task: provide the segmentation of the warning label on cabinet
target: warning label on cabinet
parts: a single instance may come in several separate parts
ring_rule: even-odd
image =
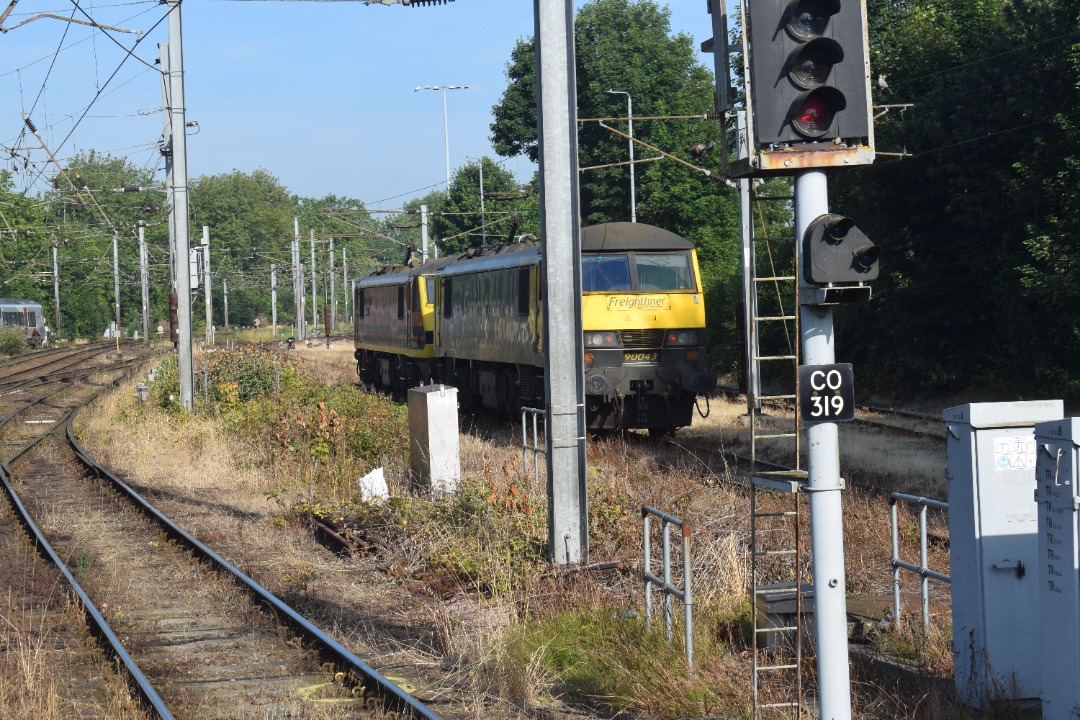
[[[1036,463],[1036,443],[1033,435],[1026,436],[1001,437],[994,440],[995,470],[999,472],[1018,469],[1029,469],[1034,470]]]

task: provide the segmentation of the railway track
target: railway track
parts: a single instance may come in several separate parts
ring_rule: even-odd
[[[81,658],[74,664],[70,681],[52,689],[65,710],[60,717],[261,718],[436,718],[423,704],[378,674],[306,619],[175,525],[84,452],[70,432],[71,417],[99,393],[131,372],[135,364],[125,361],[76,370],[67,364],[24,392],[0,394],[0,475],[10,506],[0,518],[0,540],[6,557],[20,557],[27,565],[5,573],[12,585],[19,584],[20,607],[31,608],[23,625],[50,619],[49,628],[65,626],[59,615],[80,607],[87,623],[50,639]],[[110,668],[97,649],[85,643],[87,631],[102,640],[121,673],[79,672],[74,669]],[[136,690],[142,707],[126,707],[123,681]],[[49,578],[45,586],[26,583],[30,576]],[[33,546],[54,565],[51,569],[29,549]],[[79,599],[73,605],[62,600],[72,593]]]
[[[856,405],[856,417],[853,423],[867,427],[876,427],[888,431],[915,437],[945,437],[941,414],[936,415],[892,407],[887,408],[873,405]],[[717,392],[735,400],[740,397],[739,388],[732,386],[718,386]]]

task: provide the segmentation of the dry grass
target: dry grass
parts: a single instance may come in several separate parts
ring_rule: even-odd
[[[439,666],[449,675],[436,683],[454,702],[459,717],[514,717],[561,708],[569,686],[541,648],[524,642],[532,623],[565,623],[591,612],[641,613],[641,505],[651,505],[687,520],[693,528],[692,565],[701,668],[690,680],[678,661],[678,645],[671,664],[634,666],[641,685],[625,685],[627,697],[607,699],[616,706],[625,701],[650,718],[677,717],[691,707],[701,716],[722,711],[739,718],[748,700],[749,666],[738,627],[750,579],[747,469],[736,466],[729,453],[749,455],[749,428],[743,404],[713,398],[708,416],[661,444],[634,433],[589,440],[587,455],[590,513],[590,562],[614,564],[615,569],[567,573],[530,560],[529,537],[545,539],[546,478],[533,475],[531,457],[522,458],[520,424],[462,417],[462,498],[439,508],[409,496],[405,467],[387,466],[387,479],[396,501],[392,512],[365,516],[375,555],[353,567],[311,552],[298,517],[288,510],[313,503],[358,508],[356,495],[341,485],[320,493],[313,470],[294,457],[267,457],[267,450],[229,434],[213,419],[174,417],[138,408],[129,389],[113,395],[91,416],[80,418],[80,432],[93,452],[105,451],[107,463],[128,478],[161,494],[166,509],[239,556],[267,586],[322,613],[327,625],[372,661],[407,665],[420,675],[423,667]],[[842,461],[850,489],[845,495],[844,525],[850,593],[886,595],[891,587],[887,498],[878,489],[931,493],[943,468],[944,445],[928,452],[928,440],[900,441],[879,431],[844,427]],[[934,662],[919,670],[932,699],[882,689],[874,696],[874,682],[856,678],[856,718],[929,717],[926,707],[948,707],[947,693],[930,687],[948,669],[940,638],[923,654]],[[343,344],[332,349],[299,345],[295,354],[327,384],[355,384],[351,348]],[[631,658],[633,643],[614,639],[604,653]],[[486,575],[479,587],[462,563],[474,561]],[[357,620],[360,613],[384,613],[383,620]],[[904,548],[910,557],[917,547],[905,531]],[[770,420],[781,426],[791,420],[774,411]],[[803,530],[809,547],[809,513],[803,513]],[[410,631],[389,630],[396,624],[415,624]],[[401,605],[402,587],[410,589],[407,607]],[[497,549],[500,541],[518,549],[509,553]],[[332,598],[349,597],[354,609]],[[238,537],[256,551],[240,549]],[[714,642],[715,656],[704,652]]]
[[[127,687],[98,654],[83,647],[68,649],[69,639],[58,638],[49,625],[57,621],[57,611],[36,620],[31,616],[27,627],[26,608],[13,606],[13,598],[9,595],[0,614],[0,632],[5,643],[0,656],[0,718],[33,718],[37,720],[69,720],[73,718],[108,718],[112,720],[143,720],[147,716],[136,702],[131,699]],[[70,627],[79,627],[84,622],[77,608],[69,606],[60,610]],[[88,655],[97,658],[98,667],[88,667],[84,664]],[[89,684],[92,690],[88,695],[87,688],[83,684]]]

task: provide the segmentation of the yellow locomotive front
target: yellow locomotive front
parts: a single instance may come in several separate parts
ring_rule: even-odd
[[[585,386],[588,424],[591,429],[648,428],[652,434],[662,434],[690,425],[697,397],[715,390],[717,377],[705,367],[705,312],[696,252],[692,243],[669,231],[639,223],[607,223],[582,229],[582,319],[585,359]]]

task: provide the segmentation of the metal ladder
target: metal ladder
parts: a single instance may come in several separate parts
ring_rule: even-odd
[[[753,714],[754,719],[802,718],[802,648],[803,550],[800,540],[800,492],[809,477],[802,465],[800,446],[801,429],[797,409],[799,342],[797,255],[800,250],[794,235],[794,209],[791,188],[776,182],[758,187],[744,179],[749,184],[742,200],[752,214],[748,242],[747,324],[748,330],[748,404],[751,433],[751,565],[753,636]],[[783,415],[775,420],[763,411],[767,408],[778,410]],[[770,606],[779,613],[769,615]]]

